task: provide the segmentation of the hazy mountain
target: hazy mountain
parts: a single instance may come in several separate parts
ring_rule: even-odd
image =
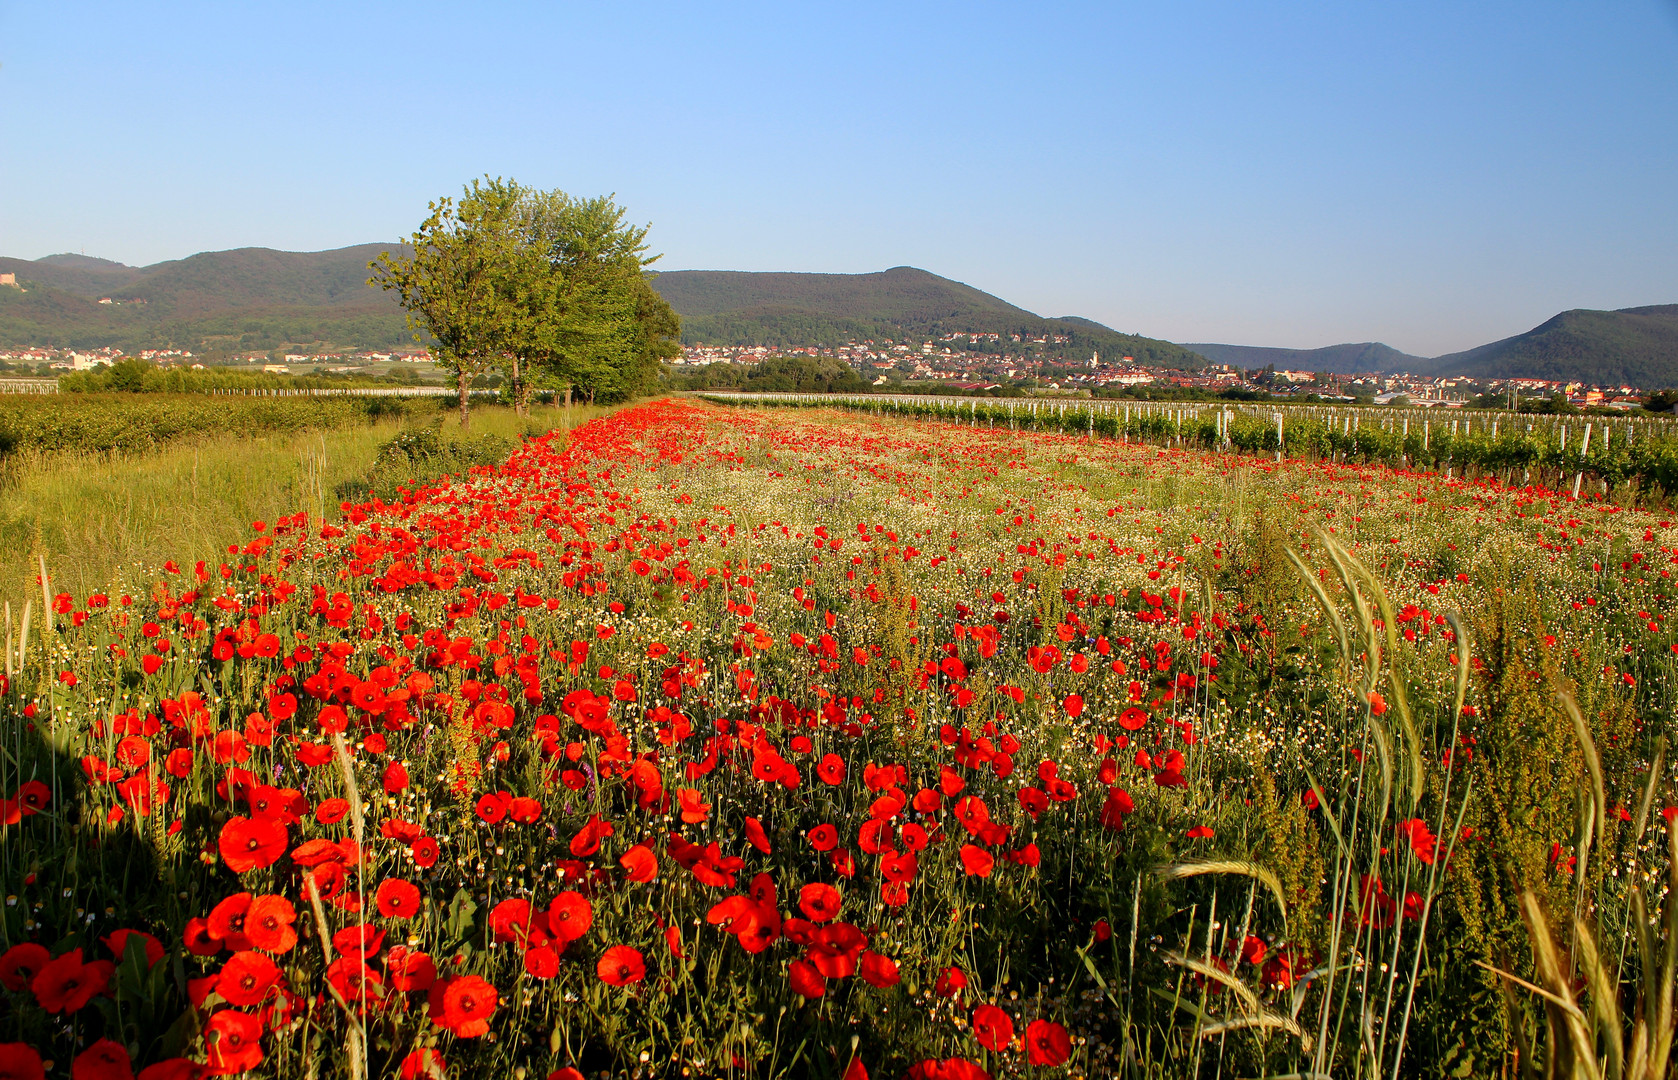
[[[686,342],[783,346],[833,345],[849,340],[929,340],[955,331],[1001,334],[994,351],[1020,351],[1010,336],[1069,339],[1040,347],[1044,353],[1073,359],[1130,357],[1152,366],[1199,367],[1202,358],[1243,367],[1354,373],[1376,370],[1497,378],[1522,377],[1659,387],[1678,385],[1678,305],[1563,312],[1527,333],[1427,361],[1376,342],[1305,350],[1214,344],[1181,345],[1118,331],[1081,317],[1044,318],[974,287],[908,266],[867,274],[761,273],[726,271],[673,271],[656,275],[654,285],[683,317]],[[15,273],[23,289],[0,288],[0,346],[39,345],[83,348],[106,345],[137,349],[171,344],[207,354],[299,347],[387,348],[412,342],[403,314],[389,294],[366,286],[368,260],[399,245],[368,244],[305,254],[257,248],[205,253],[140,268],[73,253],[29,261],[0,257],[0,272]]]
[[[1339,374],[1415,370],[1430,362],[1425,358],[1409,355],[1381,343],[1340,344],[1310,350],[1204,343],[1184,345],[1215,363],[1228,364],[1247,369],[1257,369],[1272,365],[1279,370],[1332,372]]]
[[[911,267],[896,267],[883,272],[859,274],[787,273],[688,270],[659,273],[652,284],[683,318],[683,341],[695,344],[787,346],[840,344],[847,340],[929,339],[953,332],[997,333],[1005,336],[996,351],[1017,351],[1019,346],[1005,340],[1011,334],[1027,337],[1065,336],[1069,341],[1044,345],[1043,352],[1082,359],[1097,351],[1108,357],[1131,356],[1141,364],[1199,367],[1202,361],[1185,347],[1137,335],[1121,333],[1090,320],[1045,318],[971,286]]]
[[[322,252],[296,253],[254,248],[205,253],[140,268],[74,254],[51,256],[35,261],[0,258],[0,272],[14,272],[23,289],[0,289],[0,345],[44,345],[81,348],[110,345],[128,348],[168,345],[208,353],[271,349],[284,346],[388,347],[411,342],[403,314],[388,293],[366,286],[369,259],[398,245],[368,244]]]
[[[1577,309],[1563,312],[1528,332],[1465,351],[1433,358],[1423,370],[1430,374],[1460,374],[1485,379],[1520,377],[1603,384],[1627,384],[1648,389],[1678,386],[1678,303],[1608,311]]]

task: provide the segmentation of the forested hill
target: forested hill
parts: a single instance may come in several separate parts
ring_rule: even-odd
[[[0,288],[0,346],[42,345],[75,348],[115,345],[124,348],[172,346],[208,353],[271,349],[289,345],[382,348],[411,343],[402,312],[388,294],[367,286],[369,259],[398,245],[368,244],[321,252],[299,253],[253,248],[205,253],[141,268],[78,255],[57,255],[34,261],[0,258],[0,273],[14,273],[22,289]]]
[[[1340,374],[1416,370],[1431,362],[1424,358],[1404,353],[1384,344],[1371,342],[1328,346],[1316,349],[1296,349],[1214,344],[1189,344],[1185,345],[1215,363],[1231,364],[1246,369],[1255,369],[1273,365],[1278,370],[1325,372]]]
[[[1095,350],[1114,360],[1127,355],[1147,365],[1201,367],[1204,360],[1187,348],[1168,342],[1116,331],[1084,318],[1044,318],[973,287],[916,268],[898,267],[881,272],[861,274],[775,273],[688,270],[659,273],[652,284],[683,318],[683,340],[691,344],[790,346],[839,344],[853,340],[924,340],[955,332],[997,333],[1003,336],[998,352],[1019,348],[1006,338],[1066,336],[1067,342],[1045,344],[1043,352],[1086,359]]]
[[[1678,303],[1611,311],[1576,309],[1563,312],[1530,331],[1466,351],[1433,358],[1421,371],[1431,374],[1461,374],[1486,379],[1526,377],[1604,385],[1622,383],[1643,388],[1678,387]]]

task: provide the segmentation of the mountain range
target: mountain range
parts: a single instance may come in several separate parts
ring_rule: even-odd
[[[683,318],[683,342],[697,344],[789,346],[794,345],[838,345],[851,340],[935,339],[956,332],[1000,335],[996,344],[966,342],[963,346],[1001,352],[1018,351],[1011,338],[1047,338],[1039,352],[1083,361],[1095,351],[1114,359],[1127,355],[1142,365],[1198,368],[1204,362],[1188,348],[1165,341],[1117,331],[1091,320],[1076,317],[1044,318],[971,286],[911,267],[902,266],[875,273],[851,274],[684,270],[656,274],[652,284]]]
[[[1561,313],[1530,331],[1458,353],[1432,358],[1414,357],[1380,343],[1345,344],[1310,350],[1204,343],[1182,345],[1116,330],[1084,317],[1042,317],[976,288],[909,266],[874,273],[842,274],[682,270],[655,274],[653,284],[683,318],[683,339],[690,344],[793,346],[835,345],[850,340],[927,340],[953,333],[998,334],[997,342],[963,342],[964,349],[1017,351],[1010,338],[1042,339],[1039,352],[1071,359],[1132,357],[1142,365],[1193,368],[1205,362],[1348,373],[1379,371],[1486,378],[1525,377],[1658,387],[1678,385],[1678,304],[1605,311],[1577,309]],[[255,247],[206,253],[140,268],[72,253],[29,261],[0,257],[0,274],[13,273],[21,288],[0,288],[0,347],[181,347],[208,356],[279,349],[386,348],[412,343],[403,314],[389,295],[366,285],[368,260],[395,245],[367,244],[304,254]]]
[[[394,245],[366,244],[323,252],[293,253],[255,247],[207,253],[139,268],[77,254],[57,255],[33,261],[0,258],[0,273],[14,273],[21,289],[0,288],[0,346],[41,345],[82,349],[110,345],[126,349],[171,346],[211,355],[268,350],[290,345],[386,348],[412,342],[403,313],[389,295],[367,286],[368,260]]]

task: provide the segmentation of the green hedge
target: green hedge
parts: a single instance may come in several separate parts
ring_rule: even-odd
[[[438,412],[438,401],[382,397],[270,398],[196,395],[79,394],[42,396],[10,396],[0,400],[0,455],[28,452],[96,451],[143,451],[185,436],[281,434],[305,429],[354,426],[380,419]]]

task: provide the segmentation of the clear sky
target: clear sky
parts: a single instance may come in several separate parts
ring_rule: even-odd
[[[615,192],[666,255],[659,267],[861,272],[908,264],[964,281],[1045,315],[1078,314],[1168,340],[1310,347],[1370,339],[1429,356],[1521,332],[1562,309],[1678,302],[1678,0],[1413,2],[799,3],[144,3],[0,3],[0,254],[29,258],[76,250],[137,265],[240,245],[310,251],[402,236],[422,219],[426,202],[485,172],[584,195]]]

